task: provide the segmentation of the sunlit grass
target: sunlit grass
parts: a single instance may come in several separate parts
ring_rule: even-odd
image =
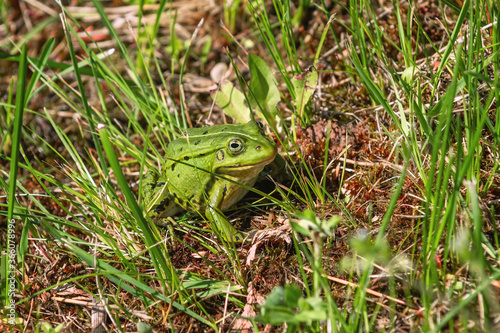
[[[500,113],[494,106],[499,97],[500,43],[498,24],[498,5],[494,1],[476,2],[465,0],[461,8],[445,1],[441,10],[456,17],[454,24],[443,27],[445,43],[439,48],[425,31],[413,4],[392,1],[394,8],[408,6],[407,13],[395,11],[397,42],[388,35],[371,1],[351,1],[346,9],[350,15],[349,38],[341,43],[332,26],[335,18],[321,6],[302,1],[295,16],[287,2],[271,1],[278,21],[274,23],[259,2],[245,2],[246,12],[255,27],[254,40],[267,48],[279,89],[279,105],[290,113],[280,120],[284,128],[274,134],[290,164],[291,183],[276,187],[279,195],[267,196],[293,228],[292,253],[298,266],[298,287],[286,286],[271,293],[254,323],[287,324],[291,331],[375,331],[385,319],[385,330],[395,330],[403,309],[415,331],[466,330],[471,322],[493,332],[499,311],[492,285],[500,276],[495,210],[484,203],[486,194],[498,185],[500,134]],[[190,214],[182,216],[175,229],[199,242],[197,249],[177,235],[165,235],[144,213],[141,183],[145,169],[161,169],[162,150],[189,125],[182,84],[192,44],[179,49],[171,26],[172,74],[179,74],[180,105],[176,105],[171,85],[163,78],[154,50],[161,12],[152,26],[139,30],[137,52],[132,56],[98,1],[92,1],[108,31],[117,45],[116,55],[128,66],[126,76],[115,65],[108,51],[89,49],[76,32],[79,21],[66,13],[63,22],[72,65],[59,66],[48,61],[55,40],[49,40],[38,59],[27,60],[25,48],[21,54],[15,107],[13,83],[6,103],[6,122],[14,130],[2,133],[2,148],[12,146],[10,182],[0,181],[4,192],[8,193],[7,218],[15,217],[24,221],[19,247],[21,276],[26,276],[27,241],[36,241],[45,260],[66,255],[73,262],[84,262],[91,270],[19,299],[28,309],[32,299],[53,288],[73,282],[105,305],[119,331],[120,315],[135,323],[153,313],[155,320],[170,324],[179,312],[217,331],[222,322],[203,301],[222,293],[233,306],[242,309],[249,286],[239,247],[192,223]],[[361,223],[351,215],[349,198],[340,190],[350,181],[342,174],[338,191],[332,192],[326,185],[330,162],[328,126],[322,171],[312,170],[297,141],[298,132],[314,122],[316,100],[300,106],[293,78],[320,62],[323,44],[331,38],[339,48],[346,71],[354,83],[364,86],[371,102],[391,123],[376,133],[392,142],[394,174],[383,216],[371,230],[356,230]],[[88,139],[83,147],[72,140],[47,110],[27,111],[48,120],[64,152],[32,133],[28,134],[45,150],[57,155],[58,165],[47,165],[42,161],[29,159],[19,144],[22,128],[20,121],[25,106],[36,93],[47,87],[73,111],[81,136]],[[419,216],[412,229],[405,230],[410,247],[390,243],[387,236],[407,184],[412,184],[422,202],[415,210]],[[310,6],[323,11],[324,24],[316,53],[305,59],[301,43],[294,43],[297,23]],[[189,273],[171,262],[172,238],[201,259],[209,268],[206,275]],[[340,225],[349,230],[349,253],[342,253],[343,259],[334,263],[344,278],[332,277],[325,252],[337,236]],[[44,193],[31,192],[15,181],[16,167],[26,170]],[[260,98],[239,72],[240,88],[247,101]],[[118,121],[109,115],[107,93],[125,117]],[[225,19],[231,31],[235,28],[235,7],[225,6]],[[82,74],[91,80],[97,94],[90,101]],[[387,55],[392,46],[401,54],[398,64]],[[28,61],[34,72],[28,84],[23,61]],[[73,73],[77,85],[71,85],[62,80],[64,73]],[[343,217],[328,218],[331,204]],[[155,83],[150,71],[160,72],[161,84]],[[78,58],[74,46],[84,49],[85,59]],[[212,259],[221,257],[226,261],[223,269]],[[56,75],[46,70],[47,66],[64,70]],[[387,300],[382,300],[374,289],[380,286]],[[159,8],[172,11],[167,2],[162,0]],[[7,274],[2,256],[2,282]],[[264,105],[259,105],[265,118],[270,119]],[[58,209],[49,210],[47,199]],[[28,289],[18,281],[22,294]],[[491,228],[493,237],[484,232]]]
[[[498,94],[498,70],[494,71],[493,79],[487,73],[486,66],[498,69],[498,33],[494,32],[486,44],[484,22],[495,22],[487,14],[494,8],[499,9],[491,2],[476,4],[473,9],[467,0],[459,11],[457,20],[449,30],[450,37],[443,50],[434,49],[437,53],[434,61],[439,64],[435,72],[422,73],[422,63],[416,56],[430,39],[423,30],[412,6],[404,19],[400,11],[396,11],[400,43],[395,45],[379,25],[372,3],[352,1],[350,6],[352,39],[349,44],[351,67],[367,89],[375,106],[380,104],[391,119],[396,130],[391,137],[405,165],[399,182],[373,245],[376,249],[384,241],[385,231],[391,218],[393,208],[401,194],[400,189],[406,177],[405,173],[407,166],[419,173],[410,175],[423,181],[420,195],[425,198],[422,209],[425,215],[416,226],[413,249],[418,249],[407,285],[420,286],[420,303],[415,304],[423,316],[421,323],[424,332],[467,323],[458,318],[462,315],[469,320],[478,320],[467,308],[472,302],[478,307],[476,311],[496,312],[488,305],[497,302],[489,295],[485,294],[486,286],[498,277],[498,268],[489,264],[498,260],[498,244],[490,244],[483,232],[486,221],[483,216],[478,190],[490,188],[499,162],[495,159],[486,173],[480,169],[485,147],[498,157],[498,127],[491,122],[488,112],[492,102]],[[352,316],[345,322],[334,316],[340,330],[354,331],[361,327],[368,331],[372,331],[376,316],[367,303],[364,291],[369,285],[369,276],[373,271],[375,261],[369,261],[363,271],[351,276],[365,287],[356,289],[352,305],[359,316]],[[465,289],[456,289],[455,293],[449,293],[449,278],[460,279],[457,269],[470,263],[471,284]],[[384,42],[389,40],[400,52],[405,66],[397,73],[386,55]],[[440,293],[447,294],[456,304],[441,320],[435,305]],[[451,81],[444,94],[440,89],[443,71],[452,69]],[[398,280],[395,275],[388,275],[392,296],[398,296],[395,287]],[[425,90],[432,90],[433,99],[430,105],[422,103]],[[496,144],[492,147],[480,143],[487,132]],[[383,92],[388,89],[394,93],[395,103]],[[352,250],[359,253],[364,251],[353,243]],[[463,101],[463,109],[457,109],[457,101]],[[488,319],[482,318],[482,325],[491,325]],[[478,95],[480,85],[486,96]],[[416,37],[412,29],[415,24],[418,28]],[[468,36],[462,33],[470,26]],[[468,290],[474,294],[464,298]],[[269,30],[263,39],[273,34]],[[382,70],[377,75],[373,67]],[[277,68],[287,67],[279,62]],[[392,2],[397,9],[400,2]],[[270,30],[271,25],[263,25]],[[483,246],[491,250],[485,252]],[[382,82],[391,84],[385,87]],[[286,18],[282,22],[286,27]]]

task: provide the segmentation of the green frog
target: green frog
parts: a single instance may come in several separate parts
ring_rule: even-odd
[[[167,147],[160,174],[153,170],[146,173],[143,182],[143,197],[149,214],[155,223],[161,224],[161,218],[170,217],[184,210],[195,212],[203,212],[213,227],[217,227],[227,241],[241,242],[245,236],[233,227],[222,212],[241,200],[248,191],[248,187],[253,187],[264,167],[274,161],[277,154],[277,147],[274,141],[264,133],[263,125],[259,122],[251,121],[245,124],[228,124],[202,128],[193,128],[186,131],[184,136],[173,141]]]

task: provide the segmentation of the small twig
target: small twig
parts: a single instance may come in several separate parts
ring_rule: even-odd
[[[242,50],[248,57],[248,52],[246,50],[239,42],[235,37],[226,27],[222,21],[221,20],[220,25],[225,32],[229,35]]]
[[[54,16],[58,15],[58,12],[57,11],[38,1],[34,0],[23,0],[27,3],[40,10],[50,16]]]
[[[367,287],[366,292],[369,294],[380,298],[384,298],[404,306],[408,306],[404,300],[398,299],[381,293],[373,290]],[[341,279],[331,276],[326,276],[327,279],[343,285],[346,285],[355,288],[359,288],[360,286],[358,284]],[[310,268],[306,267],[303,268],[308,272],[311,273],[313,272]],[[410,311],[414,312],[418,312],[419,310],[414,309],[410,309]]]
[[[358,166],[366,166],[373,167],[378,165],[379,166],[389,166],[399,171],[403,171],[403,166],[398,165],[384,161],[378,162],[377,163],[368,161],[356,161],[351,159],[347,159],[342,157],[338,157],[338,160],[343,162],[345,161],[346,163]]]
[[[29,313],[27,317],[26,317],[24,329],[23,331],[26,332],[27,328],[27,327],[29,324],[31,317],[32,312],[34,307],[34,299],[31,300],[31,301]]]
[[[231,286],[232,285],[228,284],[227,287],[226,295],[224,305],[223,316],[222,325],[223,327],[225,323],[225,319],[227,318],[227,313],[229,298],[229,294]]]
[[[88,307],[90,308],[95,307],[104,307],[104,305],[102,304],[97,304],[91,301],[85,301],[76,299],[54,296],[56,297],[52,297],[53,300],[70,304],[73,304]],[[151,320],[154,318],[145,314],[144,312],[132,310],[127,309],[127,311],[135,316],[144,320]],[[119,310],[121,313],[121,308],[117,306],[113,305],[107,305],[111,308],[115,310]]]

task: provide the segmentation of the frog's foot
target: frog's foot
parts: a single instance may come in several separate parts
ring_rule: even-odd
[[[173,218],[169,216],[169,217],[158,218],[155,220],[154,221],[155,225],[165,228],[169,228],[175,224],[176,222]]]
[[[163,218],[159,218],[155,220],[154,221],[155,225],[156,225],[163,228],[167,228],[170,235],[173,236],[174,236],[174,224],[176,224],[176,221],[171,217],[165,217]]]
[[[244,232],[238,231],[232,235],[233,239],[231,240],[235,243],[251,243],[259,231],[260,230],[253,230],[249,232]]]

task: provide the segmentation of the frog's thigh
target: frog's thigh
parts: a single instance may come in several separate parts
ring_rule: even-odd
[[[154,195],[153,194],[156,188],[156,184],[157,184],[159,178],[159,174],[151,170],[144,175],[144,177],[142,183],[143,185],[141,191],[144,202],[148,203]]]
[[[149,193],[144,195],[144,200],[147,204],[148,211],[150,216],[154,219],[164,216],[171,216],[175,214],[181,210],[176,204],[174,199],[166,187],[166,183],[167,179],[162,176],[155,175],[151,179],[149,174],[146,179],[145,187],[151,190]]]
[[[157,182],[155,187],[153,191],[153,198],[155,198],[157,202],[158,202],[169,196],[169,190],[167,189],[166,184],[168,180],[163,176],[161,176],[157,178]]]

